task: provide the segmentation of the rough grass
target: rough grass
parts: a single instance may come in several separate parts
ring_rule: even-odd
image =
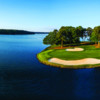
[[[52,57],[48,55],[48,53],[54,51],[52,50],[46,50],[42,52],[38,54],[37,53],[37,57],[42,61],[46,61]]]

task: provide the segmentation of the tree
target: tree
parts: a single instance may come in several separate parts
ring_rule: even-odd
[[[81,27],[79,27],[79,29],[74,28],[76,27],[68,26],[64,26],[60,28],[58,32],[58,30],[54,30],[54,31],[49,33],[44,39],[43,42],[44,44],[48,44],[52,45],[55,44],[59,45],[60,43],[61,47],[62,49],[64,44],[78,43],[80,42],[80,39],[79,38],[83,36],[83,35],[79,33],[83,32],[83,28]],[[77,34],[78,31],[79,34]]]
[[[57,40],[61,42],[61,48],[63,48],[63,42],[66,41],[66,30],[64,26],[62,27],[61,27],[56,36],[57,36]]]
[[[73,43],[79,43],[79,38],[75,27],[69,26],[67,26],[66,29],[66,42],[70,44]]]
[[[58,41],[62,42],[61,43],[61,48],[62,48],[64,43],[67,44],[65,43],[69,44],[74,43],[78,43],[79,42],[79,38],[77,34],[76,29],[74,27],[70,26],[64,27],[65,26],[61,27],[57,34]]]
[[[98,47],[100,47],[100,42],[99,44],[100,40],[100,26],[98,26],[94,28],[93,31],[92,36],[93,34],[98,41]]]
[[[80,37],[78,36],[76,28],[73,27],[72,30],[72,43],[79,43],[80,41]]]
[[[97,40],[98,42],[96,34],[93,32],[92,33],[90,39],[93,43],[94,41],[96,45]]]
[[[84,37],[84,33],[85,29],[81,26],[77,26],[79,27],[76,27],[76,31],[78,35],[78,37],[84,38],[82,37]]]
[[[56,39],[56,35],[58,31],[58,30],[55,29],[53,32],[51,32],[44,38],[43,43],[46,44],[50,44],[51,45],[56,44],[57,40]]]
[[[93,31],[94,30],[90,27],[89,27],[85,30],[87,31],[87,35],[90,36],[91,36],[91,35]]]

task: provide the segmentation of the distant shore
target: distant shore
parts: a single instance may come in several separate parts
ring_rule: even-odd
[[[22,30],[18,30],[10,29],[0,29],[0,35],[22,35],[35,34],[48,34],[50,32],[34,32]]]

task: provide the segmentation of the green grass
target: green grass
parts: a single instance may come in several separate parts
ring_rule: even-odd
[[[55,50],[51,52],[48,53],[48,55],[49,55],[53,58],[59,58],[65,60],[76,60],[86,58],[96,58],[100,59],[100,49],[97,49],[93,46],[81,46],[81,48],[84,48],[84,51],[79,51],[75,52],[69,51],[65,51],[65,49],[61,50]]]
[[[52,50],[44,50],[44,51],[38,54],[37,57],[42,61],[46,61],[51,58],[50,54],[49,56],[48,53],[54,51]]]
[[[47,61],[51,58],[58,58],[64,60],[77,60],[87,58],[95,58],[100,59],[100,48],[96,48],[93,46],[89,45],[85,45],[83,46],[79,46],[77,47],[84,48],[84,51],[77,51],[75,52],[67,51],[64,49],[50,49],[48,48],[37,55],[37,57],[39,60],[41,62],[47,65],[55,66],[65,68],[91,68],[95,67],[100,66],[100,64],[94,65],[87,65],[73,66],[69,66],[65,65],[67,66],[56,64],[54,64]]]

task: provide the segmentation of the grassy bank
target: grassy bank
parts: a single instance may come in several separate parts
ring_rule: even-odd
[[[43,51],[37,55],[37,57],[41,63],[43,63],[47,65],[56,66],[54,67],[69,68],[76,68],[74,69],[79,68],[91,68],[100,66],[100,64],[94,65],[81,65],[71,66],[63,65],[52,63],[51,64],[48,60],[52,58],[58,58],[64,60],[77,60],[87,58],[95,58],[100,59],[100,48],[95,48],[95,46],[91,45],[82,45],[84,46],[79,46],[77,47],[84,48],[84,51],[73,52],[67,51],[64,49],[51,49],[49,48]],[[70,48],[74,48],[72,47],[67,47]]]

